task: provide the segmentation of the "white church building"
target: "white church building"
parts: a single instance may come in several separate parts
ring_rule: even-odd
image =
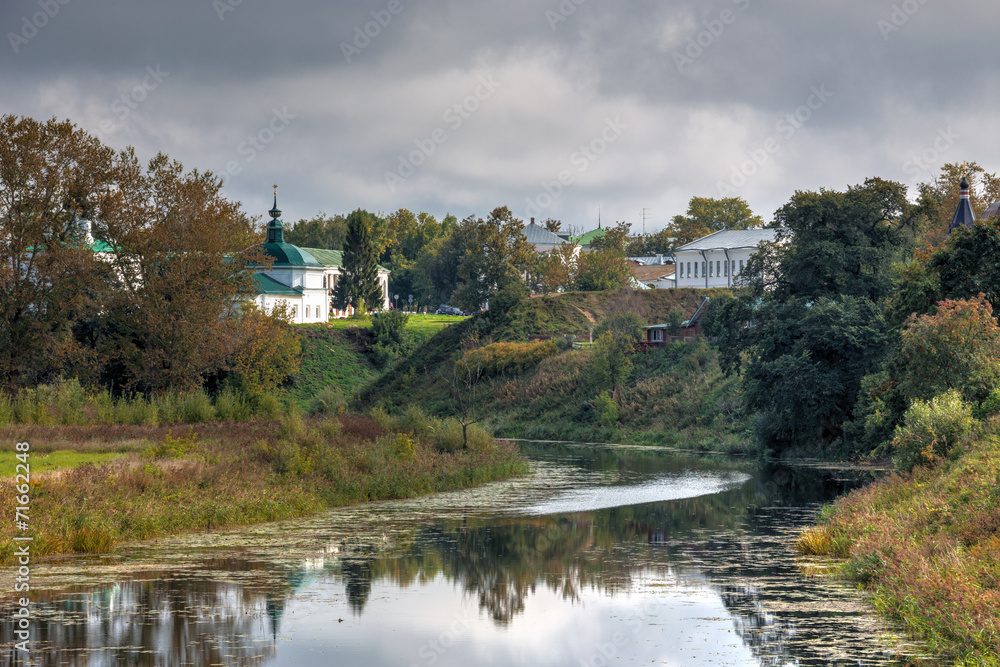
[[[280,218],[281,212],[278,208],[275,193],[274,206],[269,212],[272,219],[268,224],[266,242],[260,246],[273,260],[270,268],[257,267],[256,279],[259,292],[255,302],[264,310],[270,312],[280,305],[284,305],[294,324],[325,322],[331,317],[345,317],[353,314],[353,307],[343,311],[332,309],[332,295],[343,269],[342,252],[323,249],[303,248],[284,242],[284,226]],[[382,307],[389,308],[388,269],[378,266],[378,277],[383,298]]]

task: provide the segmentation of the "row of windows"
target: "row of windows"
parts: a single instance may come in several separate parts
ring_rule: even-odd
[[[681,262],[678,266],[680,278],[699,278],[699,264],[700,268],[701,277],[710,277],[728,277],[730,274],[730,263],[719,260],[715,262]],[[739,260],[739,269],[737,272],[737,261],[732,259],[732,273],[734,277],[743,271],[744,265],[744,260]]]

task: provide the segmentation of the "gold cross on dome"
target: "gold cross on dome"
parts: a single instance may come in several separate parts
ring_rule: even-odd
[[[274,190],[274,194],[276,197],[277,189],[277,184],[274,184],[273,186]]]

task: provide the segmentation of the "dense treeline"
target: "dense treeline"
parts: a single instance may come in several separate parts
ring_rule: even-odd
[[[747,408],[757,413],[756,436],[775,453],[790,451],[847,455],[891,453],[902,468],[934,459],[931,449],[916,459],[905,452],[917,442],[905,437],[908,410],[954,389],[980,418],[1000,408],[995,360],[1000,349],[989,301],[1000,294],[1000,273],[994,268],[1000,245],[1000,227],[996,218],[946,234],[956,201],[958,181],[963,173],[971,175],[978,204],[1000,198],[1000,181],[975,165],[946,165],[938,181],[921,187],[916,202],[908,200],[905,186],[875,178],[843,191],[798,192],[775,215],[780,237],[752,258],[736,296],[715,301],[709,310],[707,330],[718,337],[724,368],[741,378]]]

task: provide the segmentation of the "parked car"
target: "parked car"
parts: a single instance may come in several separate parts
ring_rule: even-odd
[[[436,310],[436,314],[441,315],[449,315],[462,316],[466,314],[459,309],[448,305],[443,304]]]

